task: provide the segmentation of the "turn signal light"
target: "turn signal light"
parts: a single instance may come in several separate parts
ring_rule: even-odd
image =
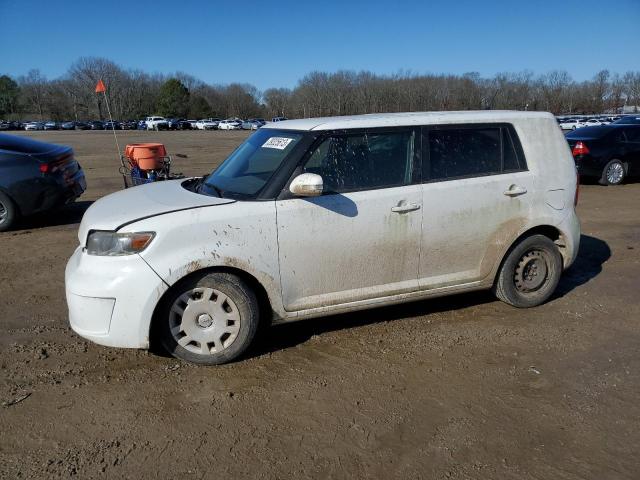
[[[43,163],[39,165],[39,168],[40,172],[44,174],[49,172],[50,165],[45,163]]]
[[[574,147],[572,151],[572,154],[574,157],[580,155],[585,155],[590,153],[589,149],[587,147],[582,141],[578,141]]]

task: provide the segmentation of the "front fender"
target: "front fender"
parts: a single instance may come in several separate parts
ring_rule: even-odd
[[[275,202],[237,202],[230,204],[199,208],[166,214],[136,222],[126,226],[120,231],[155,231],[156,235],[150,246],[140,255],[167,285],[171,286],[189,274],[204,269],[215,267],[228,267],[241,270],[256,278],[265,289],[272,307],[276,314],[284,314],[281,296],[278,256]]]

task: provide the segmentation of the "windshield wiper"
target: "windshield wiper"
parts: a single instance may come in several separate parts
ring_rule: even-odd
[[[223,192],[221,189],[214,185],[210,184],[207,184],[212,188],[213,188],[220,198],[223,198]]]
[[[224,191],[215,185],[210,183],[205,183],[204,181],[207,177],[203,177],[198,187],[198,193],[202,193],[201,191],[203,186],[206,186],[206,189],[212,189],[215,191],[216,195],[220,197],[220,198],[224,198]]]

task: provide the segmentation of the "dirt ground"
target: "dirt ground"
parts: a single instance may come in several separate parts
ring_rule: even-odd
[[[518,310],[499,302],[487,293],[467,294],[271,328],[249,359],[212,369],[190,365],[146,351],[110,349],[85,342],[68,328],[64,289],[64,265],[77,244],[77,224],[90,202],[121,187],[111,132],[37,132],[30,136],[73,146],[87,174],[89,189],[79,201],[59,212],[26,220],[16,231],[0,234],[0,478],[225,478],[580,479],[640,479],[640,183],[616,187],[582,186],[579,208],[583,234],[578,260],[564,276],[554,300],[536,309]],[[121,132],[120,144],[157,140],[165,143],[170,153],[189,156],[176,159],[175,170],[190,174],[209,173],[247,134],[242,132]]]

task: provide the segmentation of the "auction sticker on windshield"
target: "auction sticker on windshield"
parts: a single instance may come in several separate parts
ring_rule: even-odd
[[[293,140],[292,138],[278,137],[270,137],[262,146],[262,148],[271,148],[275,149],[284,150]]]

